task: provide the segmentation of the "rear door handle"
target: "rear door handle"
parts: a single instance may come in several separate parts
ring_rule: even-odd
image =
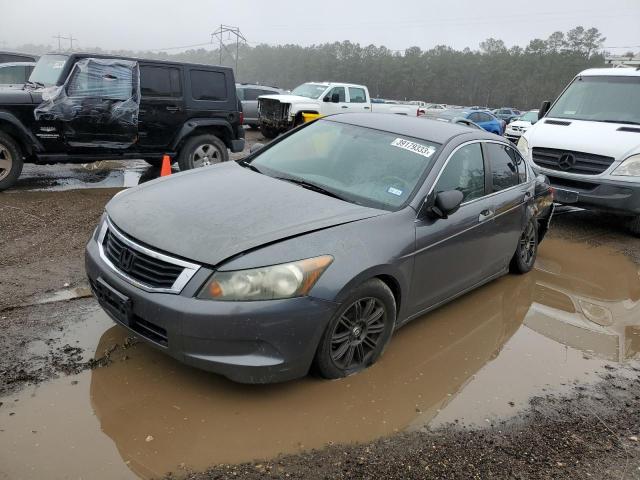
[[[480,212],[478,219],[479,223],[487,220],[493,217],[494,215],[494,211],[490,209],[485,209]]]
[[[343,106],[340,108],[345,109],[350,108],[347,106]]]
[[[166,110],[171,112],[175,112],[180,110],[180,108],[179,107],[171,106],[166,106]]]
[[[366,106],[363,108],[366,110],[370,109],[370,107]]]

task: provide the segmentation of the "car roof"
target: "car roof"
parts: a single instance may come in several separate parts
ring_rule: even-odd
[[[314,81],[311,81],[307,82],[303,82],[305,83],[321,85],[328,86],[326,87],[332,86],[336,86],[355,87],[362,88],[366,87],[364,85],[347,83],[345,82],[329,82],[325,81],[319,82]]]
[[[133,57],[98,53],[84,52],[63,53],[55,52],[51,52],[46,55],[54,55],[72,57],[77,59],[88,58],[108,59],[119,60],[126,60],[140,62],[145,62],[170,66],[195,66],[203,68],[221,70],[232,70],[231,67],[222,66],[210,64],[205,64],[189,62],[170,61],[147,58]]]
[[[36,62],[2,62],[4,63],[0,63],[0,68],[2,68],[12,66],[35,66]]]
[[[322,117],[326,120],[375,129],[399,135],[409,136],[415,138],[442,144],[448,143],[454,137],[465,134],[474,133],[477,139],[505,139],[482,130],[475,130],[463,125],[424,118],[393,114],[348,113]]]
[[[583,71],[578,74],[578,76],[629,76],[640,77],[640,70],[633,68],[622,68],[598,68],[588,69]]]
[[[241,88],[263,88],[275,90],[282,90],[278,87],[267,85],[255,84],[249,83],[236,83],[236,87]]]

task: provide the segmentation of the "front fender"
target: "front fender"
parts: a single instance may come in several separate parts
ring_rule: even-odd
[[[29,130],[28,130],[16,116],[9,112],[0,110],[0,120],[5,121],[10,124],[19,132],[21,141],[29,148],[37,152],[43,151],[44,149],[38,138]]]

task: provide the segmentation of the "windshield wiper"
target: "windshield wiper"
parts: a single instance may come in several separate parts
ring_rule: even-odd
[[[246,161],[247,160],[239,160],[238,163],[245,168],[248,168],[253,171],[258,173],[263,174],[263,172],[251,163]]]
[[[313,183],[308,182],[304,180],[291,177],[273,177],[275,178],[293,183],[307,189],[341,200],[352,203],[359,204],[356,202],[321,186]]]
[[[44,88],[45,86],[43,83],[35,81],[27,80],[25,85],[29,85],[36,88],[40,87]]]

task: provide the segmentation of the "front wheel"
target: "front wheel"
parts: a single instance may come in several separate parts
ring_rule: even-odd
[[[537,256],[538,242],[538,234],[537,221],[533,218],[527,225],[522,233],[518,243],[518,245],[510,263],[510,270],[514,273],[527,273],[532,269]]]
[[[271,140],[277,137],[279,133],[278,130],[273,128],[262,125],[260,127],[260,131],[263,136],[267,139]]]
[[[228,152],[224,143],[217,137],[211,134],[205,134],[192,137],[187,140],[181,149],[178,156],[178,163],[181,171],[208,166],[214,164],[224,162],[228,160]]]
[[[0,133],[0,191],[4,190],[14,185],[21,173],[23,168],[23,160],[21,151],[17,143],[9,136],[1,132]]]
[[[331,379],[345,377],[365,369],[377,361],[382,354],[392,335],[396,318],[396,305],[394,297],[389,288],[379,279],[371,279],[358,287],[347,297],[329,323],[320,342],[314,361],[315,370],[323,377]]]

